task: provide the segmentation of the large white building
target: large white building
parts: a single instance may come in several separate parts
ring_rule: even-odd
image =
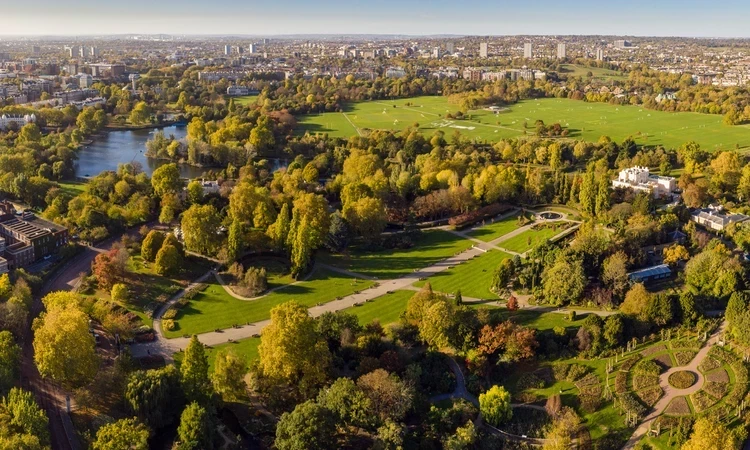
[[[524,46],[524,58],[530,59],[533,58],[533,44],[531,43],[525,43]]]
[[[36,121],[36,117],[34,114],[28,115],[8,115],[4,114],[0,116],[0,130],[5,130],[14,125],[19,129],[28,123],[32,123]]]
[[[558,43],[557,48],[557,58],[560,59],[565,59],[567,55],[566,54],[566,44],[564,43]]]
[[[488,43],[484,42],[480,43],[480,51],[479,51],[481,59],[482,58],[487,58],[488,56]]]
[[[671,195],[676,189],[676,178],[670,177],[651,175],[648,167],[642,167],[636,166],[620,171],[618,178],[612,181],[613,188],[629,188],[636,191],[649,192],[656,198],[662,198]]]

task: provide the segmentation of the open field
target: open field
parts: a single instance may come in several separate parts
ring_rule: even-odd
[[[497,238],[517,229],[521,226],[519,222],[519,213],[505,218],[501,220],[490,223],[475,229],[468,233],[471,237],[479,239],[485,242],[489,242]]]
[[[288,264],[283,258],[262,256],[250,256],[240,261],[246,271],[249,267],[261,268],[265,268],[267,275],[267,285],[269,290],[293,283],[295,281],[290,272]]]
[[[470,112],[471,120],[445,120],[446,113],[457,113],[458,105],[450,104],[446,97],[423,97],[406,99],[355,103],[348,105],[344,113],[328,113],[299,117],[298,133],[319,132],[339,137],[350,137],[371,129],[403,130],[417,122],[424,133],[430,134],[436,130],[443,130],[449,138],[456,131],[460,131],[464,136],[488,141],[534,134],[534,122],[539,119],[548,124],[559,123],[568,130],[571,138],[597,141],[601,136],[606,135],[619,142],[631,136],[640,144],[676,148],[688,141],[694,140],[707,150],[729,149],[750,147],[750,126],[728,126],[723,123],[723,116],[697,113],[674,113],[650,110],[637,106],[618,106],[602,103],[589,103],[582,101],[552,98],[521,101],[508,107],[508,111],[497,115],[490,111],[478,110]]]
[[[500,242],[496,245],[505,249],[519,253],[524,253],[537,245],[551,238],[564,231],[566,229],[561,227],[556,229],[551,227],[545,227],[538,230],[530,229],[523,232],[505,241]]]
[[[250,95],[246,96],[243,96],[233,97],[236,104],[244,106],[250,105],[256,102],[258,95]]]
[[[224,288],[215,281],[208,285],[207,289],[200,293],[177,313],[175,330],[171,331],[164,330],[165,336],[169,338],[178,337],[187,334],[198,334],[230,327],[235,324],[242,324],[256,322],[270,318],[270,310],[277,305],[293,300],[308,307],[334,300],[336,297],[349,295],[355,291],[365,289],[371,286],[372,282],[350,278],[344,275],[324,269],[318,269],[309,280],[283,288],[257,300],[245,301],[236,299],[227,293]]]
[[[86,185],[86,183],[78,181],[72,180],[68,180],[64,181],[58,182],[60,189],[72,196],[76,196],[84,192]]]
[[[253,362],[258,359],[258,347],[260,343],[260,338],[250,338],[228,343],[227,343],[206,348],[206,354],[208,358],[209,366],[209,372],[213,372],[216,358],[219,351],[225,348],[230,348],[247,362],[248,367]],[[182,360],[184,352],[179,352],[174,354],[175,361],[179,364]]]
[[[612,70],[601,68],[596,68],[572,64],[565,64],[560,66],[563,70],[559,73],[566,75],[587,78],[587,74],[591,72],[594,78],[605,79],[616,79],[623,80],[627,79],[627,75],[623,75],[619,72]]]
[[[408,300],[417,292],[405,290],[400,290],[387,294],[365,303],[361,306],[356,306],[343,311],[353,314],[359,318],[359,323],[362,325],[368,324],[377,318],[381,325],[386,325],[398,321],[401,313],[405,311]]]
[[[412,247],[408,249],[392,249],[380,251],[372,251],[355,248],[347,255],[337,255],[323,254],[319,257],[318,261],[365,275],[385,279],[390,279],[399,277],[428,266],[471,247],[473,242],[446,231],[438,230],[431,230],[423,233],[418,242]]]
[[[490,251],[471,260],[429,277],[427,281],[415,283],[416,286],[423,286],[426,282],[430,283],[434,291],[453,294],[460,289],[463,296],[484,299],[498,299],[497,295],[490,290],[494,273],[501,261],[511,257],[510,254],[500,251]]]

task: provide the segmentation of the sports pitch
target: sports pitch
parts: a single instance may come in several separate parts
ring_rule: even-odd
[[[418,122],[421,131],[429,135],[437,129],[444,131],[449,140],[457,129],[465,137],[487,141],[535,135],[534,121],[541,119],[547,124],[559,123],[568,130],[570,138],[596,141],[602,136],[608,136],[618,143],[631,136],[640,144],[676,148],[688,141],[694,140],[707,150],[729,149],[750,147],[750,126],[728,126],[723,123],[723,116],[694,113],[675,113],[650,110],[636,106],[618,106],[601,103],[591,103],[575,100],[553,98],[521,101],[497,114],[487,110],[470,111],[470,120],[450,120],[445,118],[447,113],[456,114],[458,106],[450,103],[446,97],[423,97],[406,99],[362,102],[348,105],[344,113],[326,113],[300,117],[297,132],[325,133],[337,137],[350,137],[377,129],[402,130]]]

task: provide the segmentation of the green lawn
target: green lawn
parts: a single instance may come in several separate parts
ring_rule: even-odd
[[[283,258],[279,258],[263,256],[250,256],[240,261],[243,266],[247,271],[250,267],[261,268],[265,268],[267,273],[267,279],[268,289],[273,289],[290,284],[296,281],[291,275],[289,265]]]
[[[452,268],[430,276],[427,281],[419,282],[414,284],[420,287],[429,281],[434,291],[453,294],[460,289],[463,296],[484,299],[498,299],[497,295],[490,290],[494,273],[500,262],[513,256],[501,251],[490,251],[464,263],[457,265]]]
[[[519,214],[516,214],[475,229],[468,233],[471,237],[479,239],[486,242],[489,242],[499,237],[509,233],[521,227],[519,220]]]
[[[498,321],[511,320],[518,324],[526,326],[541,331],[554,329],[555,327],[570,328],[579,328],[588,314],[577,314],[576,319],[572,321],[567,319],[567,314],[554,312],[545,312],[525,309],[521,309],[516,311],[510,311],[503,307],[499,307],[484,305],[476,305],[475,308],[489,308],[493,317]]]
[[[206,353],[209,361],[209,371],[212,372],[215,364],[216,356],[219,351],[226,348],[230,348],[235,351],[238,355],[244,358],[249,366],[254,361],[258,359],[258,347],[260,343],[260,338],[248,338],[242,340],[213,346],[206,349]],[[184,354],[182,351],[174,354],[175,361],[179,364],[182,360]]]
[[[258,97],[258,95],[249,95],[247,96],[243,96],[233,97],[236,104],[244,106],[247,106],[255,103]]]
[[[270,318],[270,310],[277,305],[294,300],[308,307],[331,301],[340,296],[345,296],[357,291],[370,287],[373,283],[369,281],[353,279],[336,272],[320,269],[308,280],[276,291],[258,300],[245,301],[236,299],[227,293],[223,287],[213,280],[206,290],[200,293],[186,306],[179,311],[175,320],[177,324],[174,331],[164,331],[165,337],[170,338],[213,331],[218,328],[228,328],[235,324],[242,324],[262,321]]]
[[[73,180],[67,180],[65,181],[58,182],[60,189],[72,196],[76,196],[84,192],[86,187],[87,183]]]
[[[519,253],[523,253],[536,246],[536,245],[549,239],[564,231],[564,228],[559,228],[555,229],[551,227],[544,227],[538,230],[530,229],[519,234],[507,240],[497,243],[497,246],[512,251]]]
[[[375,129],[401,131],[417,122],[424,133],[431,134],[436,130],[442,130],[449,137],[456,131],[467,137],[489,141],[535,134],[534,126],[535,120],[542,120],[547,124],[559,123],[568,130],[571,138],[596,141],[605,134],[618,143],[631,136],[640,144],[676,148],[688,141],[695,140],[707,150],[729,149],[750,147],[750,125],[729,126],[724,124],[722,115],[683,112],[677,113],[651,110],[638,106],[623,106],[553,98],[521,101],[509,107],[507,111],[499,114],[483,110],[470,111],[470,119],[462,120],[445,119],[447,113],[457,113],[458,106],[448,102],[448,98],[435,95],[388,101],[373,101],[348,104],[344,113],[334,112],[299,117],[297,133],[325,133],[338,137],[349,137]]]
[[[428,266],[471,247],[472,242],[454,234],[443,230],[431,230],[424,232],[414,246],[408,249],[393,249],[378,251],[356,248],[352,248],[348,255],[336,255],[324,254],[319,257],[319,261],[365,275],[385,279],[390,279],[399,277]]]
[[[616,79],[625,80],[628,75],[623,75],[619,72],[612,70],[601,68],[589,67],[581,65],[569,64],[561,65],[562,70],[558,73],[570,76],[574,76],[586,78],[590,78],[586,75],[591,72],[594,78],[604,79],[605,80]]]
[[[371,322],[376,319],[383,325],[386,325],[398,321],[401,313],[405,311],[408,300],[417,292],[405,290],[399,290],[389,294],[383,295],[361,305],[343,310],[346,312],[356,315],[359,319],[360,324],[364,325]]]

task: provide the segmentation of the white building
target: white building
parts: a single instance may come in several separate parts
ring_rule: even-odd
[[[479,53],[481,58],[487,58],[488,56],[488,43],[484,42],[483,42],[481,43],[480,44],[480,48]]]
[[[402,78],[406,77],[406,72],[403,68],[397,67],[391,67],[386,70],[385,75],[388,78]]]
[[[524,46],[524,58],[530,59],[533,58],[533,44],[531,43],[525,43]]]
[[[28,123],[32,123],[36,121],[36,117],[34,114],[28,115],[8,115],[4,114],[0,116],[0,130],[5,130],[14,125],[19,129]]]
[[[566,44],[564,43],[558,43],[557,48],[557,58],[560,59],[565,59],[566,57]]]
[[[601,61],[603,61],[604,57],[603,49],[599,48],[597,48],[596,51],[596,60]]]
[[[229,86],[227,89],[227,96],[245,96],[259,93],[257,91],[257,90],[242,86]]]
[[[734,214],[730,212],[725,213],[722,205],[710,205],[706,208],[695,210],[691,215],[691,220],[711,230],[721,231],[731,224],[736,223],[743,222],[749,219],[750,217],[742,214]]]
[[[676,189],[676,179],[672,177],[668,177],[651,175],[647,167],[642,167],[636,166],[620,171],[618,178],[612,181],[613,188],[628,188],[636,191],[647,192],[651,193],[656,198],[660,198],[670,196]]]

